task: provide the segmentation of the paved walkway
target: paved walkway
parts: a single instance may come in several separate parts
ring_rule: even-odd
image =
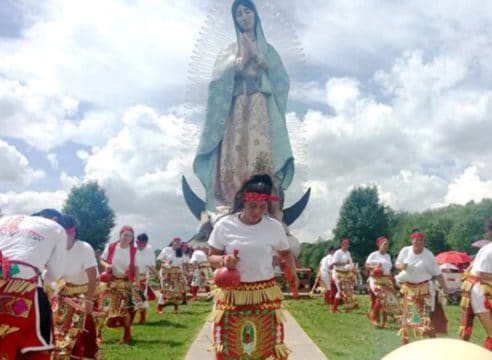
[[[327,358],[308,336],[288,311],[284,310],[284,313],[286,317],[285,330],[285,344],[293,351],[289,356],[289,360],[303,360],[307,359],[312,360],[327,360]],[[212,346],[211,333],[211,322],[206,322],[193,343],[185,357],[185,360],[214,360],[214,353],[208,349]]]

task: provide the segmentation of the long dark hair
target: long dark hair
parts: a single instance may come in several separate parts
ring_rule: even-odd
[[[244,208],[244,202],[243,197],[244,193],[249,192],[254,192],[262,194],[272,195],[273,183],[272,178],[268,175],[264,175],[254,175],[249,178],[242,186],[236,194],[234,198],[233,209],[232,207],[231,213],[236,213],[240,211]]]

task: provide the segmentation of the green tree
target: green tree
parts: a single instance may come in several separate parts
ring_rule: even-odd
[[[79,224],[77,235],[78,239],[85,241],[91,244],[94,249],[103,249],[109,238],[110,233],[115,224],[114,219],[115,218],[114,211],[110,208],[108,199],[104,190],[99,186],[97,182],[89,182],[77,187],[72,188],[63,206],[63,213],[76,217]]]
[[[379,203],[379,196],[376,186],[370,187],[357,187],[351,191],[341,207],[339,217],[334,231],[335,239],[339,240],[344,237],[351,239],[351,245],[350,250],[355,262],[363,263],[368,254],[375,250],[375,240],[380,236],[389,236],[390,228],[390,220],[392,211]]]

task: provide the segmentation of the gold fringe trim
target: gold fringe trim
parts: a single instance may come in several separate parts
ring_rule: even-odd
[[[86,293],[88,289],[88,284],[76,285],[70,284],[63,282],[63,284],[59,285],[59,294],[63,296],[67,296],[71,297],[82,294]]]
[[[283,344],[278,344],[274,347],[277,358],[277,359],[280,358],[280,359],[285,358],[291,353],[291,351],[286,345],[282,343]]]
[[[336,270],[336,273],[337,279],[341,280],[345,279],[350,280],[348,279],[352,279],[355,277],[355,273],[352,271],[342,271]]]
[[[228,290],[217,288],[214,292],[214,296],[216,301],[237,306],[260,304],[264,302],[272,302],[282,300],[283,297],[280,288],[276,285],[266,288],[237,289]]]
[[[428,282],[417,284],[408,283],[403,283],[400,291],[403,295],[407,296],[416,297],[423,297],[430,296],[429,287],[429,286]]]

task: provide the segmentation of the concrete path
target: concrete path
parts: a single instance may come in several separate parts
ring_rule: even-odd
[[[307,359],[312,360],[327,360],[327,358],[308,336],[288,311],[283,310],[287,320],[285,324],[285,343],[292,352],[289,356],[289,360],[303,360]],[[185,360],[214,360],[215,358],[213,352],[208,349],[212,346],[211,333],[211,323],[207,321],[200,331],[185,357]]]

